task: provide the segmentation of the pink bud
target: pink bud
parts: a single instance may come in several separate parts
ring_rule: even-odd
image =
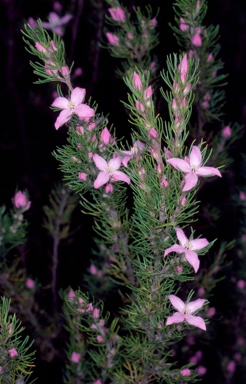
[[[76,296],[73,290],[71,290],[69,291],[67,296],[69,297],[67,298],[74,298]]]
[[[142,84],[141,79],[138,73],[134,71],[132,78],[132,83],[133,87],[137,88],[135,89],[141,90],[142,88]]]
[[[102,336],[98,335],[97,337],[97,341],[100,343],[102,343],[104,340]]]
[[[87,174],[85,173],[79,173],[78,176],[79,179],[83,181],[85,181],[87,178]]]
[[[145,108],[143,104],[139,101],[137,100],[135,104],[136,107],[139,111],[144,112],[145,112]]]
[[[31,205],[31,201],[30,203],[27,198],[25,193],[21,191],[19,191],[15,194],[14,199],[14,205],[17,209],[24,208],[25,208],[25,210],[29,209]]]
[[[149,136],[151,136],[157,139],[158,138],[158,134],[156,130],[153,128],[151,128],[149,132]]]
[[[101,380],[97,380],[92,383],[94,384],[102,384],[102,381]]]
[[[119,22],[124,22],[126,18],[126,17],[125,13],[123,9],[119,7],[115,7],[117,8],[109,8],[109,12],[112,19]]]
[[[94,308],[93,312],[93,316],[94,318],[98,318],[100,313],[100,310],[98,308]]]
[[[182,59],[180,68],[181,78],[182,83],[184,83],[186,79],[187,75],[188,67],[188,63],[187,56],[186,53]]]
[[[63,66],[61,69],[61,72],[63,76],[65,76],[69,75],[70,71],[69,73],[69,68],[67,66]]]
[[[41,52],[43,53],[47,53],[47,49],[38,42],[36,42],[35,45],[36,49]]]
[[[229,373],[234,373],[236,369],[236,363],[234,361],[230,361],[227,365],[227,366],[226,368]]]
[[[63,11],[62,10],[62,5],[57,1],[55,1],[53,5],[53,7],[54,11],[59,12]]]
[[[201,376],[205,375],[207,371],[207,368],[203,366],[199,366],[197,369],[197,373]]]
[[[182,370],[181,371],[181,376],[190,376],[191,372],[190,373],[190,369],[186,368]]]
[[[106,35],[107,38],[109,43],[110,44],[114,46],[119,46],[119,38],[118,36],[113,34],[109,32],[107,32]]]
[[[149,86],[144,92],[144,98],[148,100],[149,99],[151,98],[153,94],[153,90],[151,86]]]
[[[229,127],[231,126],[226,126],[222,131],[222,136],[225,138],[229,138],[231,136],[232,132],[231,128]]]
[[[166,188],[167,186],[168,188],[168,181],[164,178],[163,178],[160,183],[160,185]]]
[[[238,279],[237,286],[239,289],[243,289],[245,286],[246,282],[244,280],[240,279],[239,281]]]
[[[180,30],[184,32],[188,30],[189,28],[189,26],[188,26],[183,18],[180,18]]]
[[[212,53],[210,53],[207,58],[207,62],[211,62],[214,58]]]
[[[108,129],[105,127],[102,131],[100,137],[101,142],[106,145],[108,145],[110,141],[111,135]]]
[[[97,275],[97,269],[95,265],[91,264],[89,269],[91,274],[93,275]]]
[[[202,44],[202,39],[199,33],[196,33],[196,34],[192,36],[191,41],[191,43],[195,46],[200,47]]]
[[[54,51],[57,51],[57,48],[53,40],[51,40],[50,43],[51,46]]]
[[[209,308],[207,312],[207,316],[210,317],[214,316],[216,312],[216,309],[214,307],[210,307],[212,308]]]
[[[113,185],[111,184],[107,184],[105,187],[105,192],[108,194],[112,193],[114,189]]]
[[[26,287],[30,289],[33,289],[35,286],[35,281],[30,278],[29,277],[26,281]]]
[[[18,353],[16,349],[14,348],[10,349],[8,352],[9,356],[13,358],[14,357],[18,356]]]
[[[82,356],[78,353],[74,352],[72,352],[71,359],[72,362],[77,363],[80,361],[81,357]]]
[[[182,273],[183,269],[181,266],[177,266],[177,268],[176,269],[178,274]]]

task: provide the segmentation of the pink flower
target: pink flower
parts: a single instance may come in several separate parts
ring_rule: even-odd
[[[101,380],[97,380],[92,383],[94,384],[102,384],[102,381]]]
[[[142,152],[144,150],[145,146],[145,144],[138,140],[137,139],[129,151],[120,151],[126,155],[122,160],[123,165],[126,167],[127,167],[128,163],[129,160],[137,156],[139,152]]]
[[[74,352],[72,352],[71,359],[72,362],[77,363],[80,361],[81,357],[82,356],[78,353]]]
[[[124,173],[117,170],[120,168],[121,164],[121,158],[117,156],[113,158],[108,162],[100,156],[96,154],[94,154],[93,159],[97,168],[101,171],[94,182],[94,188],[97,189],[108,182],[110,180],[111,182],[118,181],[123,181],[129,184],[130,182],[130,178]]]
[[[80,119],[90,118],[95,114],[94,110],[87,105],[81,103],[84,99],[85,95],[85,89],[77,87],[72,91],[69,99],[62,97],[57,97],[52,104],[52,106],[62,109],[55,123],[55,128],[58,129],[64,124],[69,121],[73,114],[77,114]]]
[[[173,306],[179,312],[176,312],[171,316],[167,318],[166,325],[170,325],[172,324],[186,322],[199,328],[206,330],[206,326],[204,321],[201,317],[192,315],[196,311],[201,308],[206,300],[204,299],[198,299],[187,304],[184,303],[181,299],[174,295],[169,295],[169,299],[171,302]]]
[[[98,335],[97,337],[97,341],[100,343],[102,343],[104,340],[102,336]]]
[[[184,254],[187,261],[187,262],[191,264],[195,271],[196,272],[198,271],[200,263],[197,253],[194,251],[200,250],[207,246],[210,243],[204,238],[196,239],[192,240],[188,240],[183,231],[181,228],[176,228],[176,234],[179,241],[180,245],[176,244],[166,249],[164,253],[164,257],[168,255],[171,252],[175,252],[180,254]]]
[[[109,12],[112,19],[119,22],[124,22],[126,18],[126,17],[125,13],[123,9],[119,7],[115,7],[117,8],[109,8]]]
[[[100,310],[98,308],[94,308],[93,312],[93,316],[94,318],[98,318],[100,313]]]
[[[119,46],[119,37],[116,35],[109,32],[107,32],[106,35],[107,38],[109,43],[110,44],[114,46]]]
[[[68,14],[62,17],[61,17],[55,12],[50,12],[48,16],[49,22],[42,22],[43,27],[48,30],[54,30],[58,35],[62,36],[64,32],[64,27],[73,17],[73,16]]]
[[[33,279],[29,278],[26,280],[26,287],[30,289],[33,289],[35,286],[35,281]]]
[[[31,205],[31,204],[30,200],[29,202],[25,193],[21,191],[19,191],[15,194],[14,199],[14,204],[15,208],[20,209],[24,209],[25,211],[29,209]]]
[[[226,370],[230,373],[234,373],[236,369],[236,364],[232,359],[227,365]]]
[[[190,373],[190,369],[186,368],[182,370],[181,371],[181,376],[190,376],[191,372]]]
[[[207,368],[205,367],[200,365],[197,369],[197,373],[201,376],[205,375],[207,371]]]
[[[134,71],[132,78],[132,83],[133,87],[139,90],[143,89],[142,88],[142,82],[140,77],[138,73]]]
[[[14,348],[13,348],[9,350],[8,353],[10,357],[14,357],[18,356],[18,353],[16,349]]]
[[[217,168],[211,167],[205,167],[201,166],[202,164],[202,155],[200,150],[197,146],[193,146],[189,157],[184,160],[177,158],[171,158],[166,161],[172,164],[176,170],[177,169],[185,173],[185,183],[182,191],[188,191],[196,185],[198,181],[198,176],[211,176],[216,175],[222,177],[221,173]]]

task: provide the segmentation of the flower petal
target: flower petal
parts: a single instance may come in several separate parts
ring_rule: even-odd
[[[173,315],[168,317],[166,323],[166,325],[170,325],[176,323],[180,323],[184,321],[184,315],[178,312],[175,312]]]
[[[118,171],[114,171],[112,176],[111,179],[112,182],[117,181],[122,181],[127,183],[130,184],[130,179],[124,172]]]
[[[188,239],[185,235],[183,230],[182,229],[177,227],[176,230],[176,234],[179,241],[182,246],[184,247],[189,240]]]
[[[109,173],[105,172],[104,173],[103,171],[99,173],[95,181],[94,182],[94,188],[97,189],[108,182],[110,178],[110,177]]]
[[[66,25],[73,17],[72,15],[68,14],[64,15],[60,20],[60,24],[62,25]]]
[[[189,302],[190,303],[186,304],[186,309],[189,314],[193,314],[195,312],[199,309],[201,309],[204,304],[205,301],[206,303],[206,299],[197,299],[197,300]]]
[[[170,295],[168,296],[174,308],[178,310],[180,312],[182,312],[184,310],[185,306],[184,302],[178,297],[174,295]]]
[[[182,190],[184,192],[186,192],[190,190],[197,184],[198,180],[198,176],[193,172],[189,173],[188,172],[185,176],[185,184]]]
[[[206,329],[206,325],[204,321],[201,317],[197,316],[190,315],[186,315],[186,321],[190,324],[199,328],[205,331]]]
[[[184,160],[179,158],[171,158],[167,160],[174,168],[179,170],[185,173],[191,172],[191,168],[189,164]]]
[[[195,271],[196,272],[198,271],[200,264],[200,262],[198,256],[195,252],[188,250],[185,253],[185,257],[188,263],[189,262],[191,264]]]
[[[93,157],[93,159],[97,168],[101,171],[102,171],[106,172],[108,168],[108,164],[105,159],[104,159],[100,156],[98,154],[94,154]]]
[[[199,167],[201,168],[197,169],[196,174],[199,176],[211,176],[216,175],[220,177],[222,177],[221,173],[220,172],[217,168],[211,167]]]
[[[113,158],[109,160],[108,165],[110,169],[112,169],[113,172],[117,171],[120,168],[121,164],[122,158],[118,156],[117,156],[113,157]]]
[[[199,238],[201,239],[197,239],[191,240],[189,241],[190,245],[190,249],[193,250],[198,250],[202,249],[208,245],[209,243],[207,239],[205,238]]]
[[[72,115],[72,110],[68,110],[64,109],[65,110],[62,110],[56,120],[55,124],[55,128],[58,129],[70,119]]]
[[[51,105],[51,106],[56,107],[62,109],[69,109],[69,103],[68,99],[67,99],[64,97],[57,97],[53,102]]]
[[[191,167],[198,168],[201,166],[202,162],[202,155],[200,150],[199,147],[195,146],[193,146],[193,147],[190,154],[189,159],[190,159],[190,163]]]
[[[174,244],[174,245],[166,249],[164,253],[164,257],[170,253],[171,252],[175,252],[181,254],[179,253],[183,253],[187,250],[185,248],[177,244]]]
[[[74,108],[75,112],[79,117],[82,120],[86,118],[90,118],[94,116],[95,115],[95,111],[87,105],[85,104],[80,104]]]
[[[75,88],[74,88],[71,94],[71,98],[70,98],[73,104],[74,103],[77,107],[77,105],[81,104],[84,99],[86,91],[84,88],[77,87]]]

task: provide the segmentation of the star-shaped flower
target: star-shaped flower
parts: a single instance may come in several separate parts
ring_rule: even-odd
[[[186,322],[201,329],[206,330],[206,325],[204,321],[201,317],[192,315],[195,312],[201,308],[206,300],[204,299],[198,299],[194,301],[192,301],[187,304],[186,304],[178,297],[174,295],[169,295],[169,299],[171,302],[173,306],[179,312],[175,312],[172,316],[167,317],[166,325],[170,325],[172,324]]]
[[[203,238],[198,239],[190,240],[186,237],[182,229],[177,227],[176,230],[176,234],[180,244],[175,244],[172,246],[166,249],[164,253],[164,257],[170,253],[171,252],[175,252],[180,254],[184,254],[187,261],[191,264],[195,271],[196,272],[198,271],[200,263],[197,253],[195,251],[202,249],[208,245],[209,243],[207,239]]]
[[[120,168],[121,164],[121,158],[117,156],[118,157],[114,157],[108,162],[100,156],[96,154],[94,154],[93,159],[97,168],[101,171],[94,182],[94,188],[97,189],[108,182],[110,180],[111,182],[118,181],[123,181],[129,184],[130,182],[130,178],[123,172],[117,170]]]
[[[193,146],[189,158],[185,158],[185,160],[178,158],[171,158],[167,160],[174,168],[179,170],[185,173],[185,182],[184,186],[182,190],[183,192],[191,190],[198,182],[198,176],[211,176],[216,175],[222,177],[221,173],[217,168],[211,167],[202,166],[202,155],[200,150],[198,146]]]
[[[64,32],[64,27],[73,17],[72,15],[68,14],[64,15],[66,16],[61,17],[55,12],[50,12],[48,16],[49,22],[42,22],[42,24],[45,29],[51,30],[55,29],[54,30],[58,35],[62,36]]]
[[[85,95],[85,89],[77,87],[71,92],[70,100],[64,97],[57,97],[52,104],[52,106],[62,109],[62,110],[56,120],[55,124],[55,128],[58,129],[71,118],[73,114],[77,114],[81,120],[92,117],[95,113],[94,110],[87,105],[81,103],[84,99]]]

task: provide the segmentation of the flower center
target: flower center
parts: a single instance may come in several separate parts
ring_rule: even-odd
[[[68,108],[70,109],[74,109],[75,108],[75,104],[71,101],[69,101],[68,104]]]

